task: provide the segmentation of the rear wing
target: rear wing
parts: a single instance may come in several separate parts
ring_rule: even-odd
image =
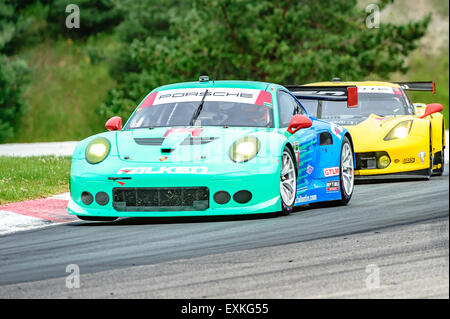
[[[299,99],[317,100],[334,101],[347,101],[347,107],[352,108],[358,106],[358,101],[357,86],[307,86],[291,85],[287,85],[286,88],[295,96]]]
[[[433,81],[426,81],[422,82],[394,82],[397,84],[404,90],[411,91],[431,91],[433,95],[436,93],[435,82]]]

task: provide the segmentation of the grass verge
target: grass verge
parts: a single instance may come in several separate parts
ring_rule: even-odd
[[[10,157],[0,156],[0,206],[7,203],[47,197],[52,195],[69,191],[69,184],[71,157],[42,156],[36,157]]]

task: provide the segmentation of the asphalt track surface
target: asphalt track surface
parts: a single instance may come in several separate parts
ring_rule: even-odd
[[[221,298],[237,298],[380,297],[439,297],[448,298],[449,248],[448,244],[449,182],[447,165],[445,175],[425,181],[403,181],[384,183],[364,183],[356,185],[352,200],[348,206],[317,208],[301,207],[288,216],[271,215],[246,217],[165,219],[129,218],[110,223],[76,222],[0,236],[0,298],[94,298],[101,297],[200,298],[204,297]],[[81,273],[81,288],[73,289],[66,288],[66,266],[76,263]],[[382,288],[370,290],[365,282],[373,269],[379,268]]]

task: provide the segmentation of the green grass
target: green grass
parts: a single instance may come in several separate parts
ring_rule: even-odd
[[[20,53],[20,57],[24,58],[32,69],[32,81],[25,95],[29,108],[22,118],[15,136],[7,142],[28,142],[51,141],[80,140],[88,136],[105,130],[104,126],[106,119],[100,118],[96,110],[105,99],[107,91],[115,85],[108,73],[106,63],[102,61],[91,61],[88,48],[95,46],[101,48],[108,46],[109,36],[104,36],[98,39],[94,38],[86,43],[74,43],[70,39],[50,40],[26,49]]]
[[[7,203],[39,198],[44,198],[56,194],[67,192],[69,191],[69,184],[71,157],[57,157],[53,156],[31,157],[24,157],[26,158],[0,156],[0,205]]]

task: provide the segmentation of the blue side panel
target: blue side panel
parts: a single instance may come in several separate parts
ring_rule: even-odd
[[[330,124],[317,121],[314,121],[315,127],[314,138],[304,136],[304,139],[299,140],[299,153],[298,155],[299,171],[297,183],[297,194],[295,204],[297,206],[317,202],[339,200],[341,199],[339,170],[340,172],[340,156],[342,139],[332,132],[330,128]],[[329,145],[320,146],[316,138],[318,132],[323,132],[327,131],[332,134],[333,144]]]
[[[315,180],[307,186],[308,188],[297,193],[296,201],[295,202],[295,206],[307,204],[315,202],[319,202],[337,200],[341,200],[340,186],[339,177],[335,178],[330,177],[332,178],[320,179]]]
[[[313,180],[313,164],[317,159],[316,142],[316,134],[315,129],[311,128],[309,129],[303,130],[301,134],[296,134],[295,139],[292,143],[294,150],[298,166],[297,189],[297,198],[302,194],[308,191]]]

